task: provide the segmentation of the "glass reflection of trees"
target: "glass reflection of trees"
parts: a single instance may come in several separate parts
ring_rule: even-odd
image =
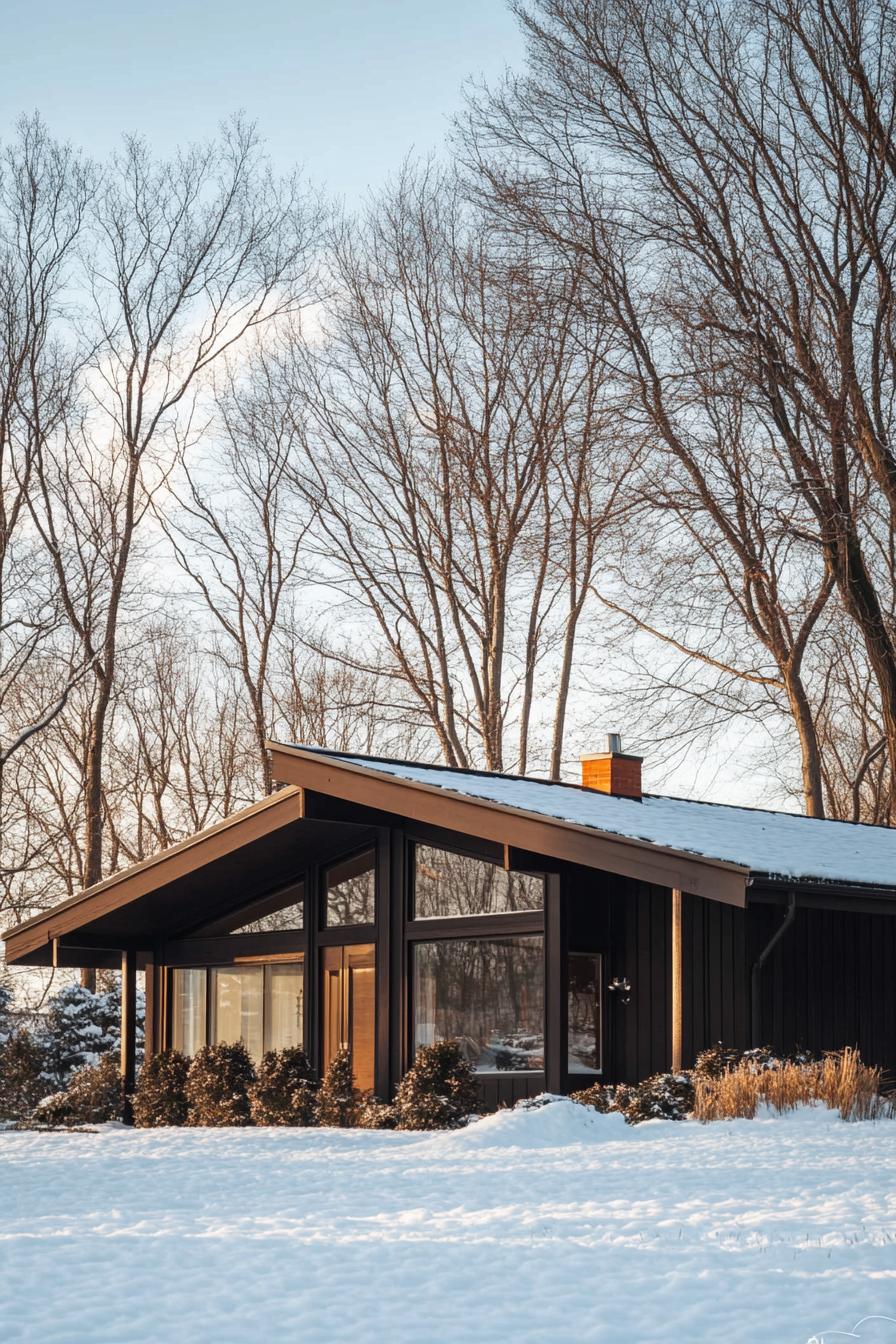
[[[493,863],[425,845],[416,845],[415,850],[415,886],[414,917],[419,919],[458,917],[540,910],[544,903],[544,882],[539,876],[506,870]]]
[[[523,935],[492,939],[453,939],[419,943],[415,947],[414,1001],[415,1046],[449,1038],[457,1038],[472,1067],[478,1071],[541,1071],[544,1067],[544,993],[543,940],[541,935]]]
[[[328,927],[373,924],[375,920],[375,851],[371,849],[332,866],[326,873],[326,923]]]

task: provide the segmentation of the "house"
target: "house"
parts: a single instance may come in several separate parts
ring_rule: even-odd
[[[20,965],[122,967],[122,1064],[129,1082],[134,1074],[133,1015],[136,971],[145,969],[148,1051],[174,1046],[190,1054],[203,1043],[242,1038],[251,1052],[301,1043],[320,1070],[344,1041],[350,1044],[357,1085],[389,1097],[421,1042],[458,1037],[480,1081],[484,1105],[495,1106],[543,1090],[565,1093],[598,1078],[624,1082],[687,1065],[710,1042],[823,1050],[857,1043],[868,1062],[896,1068],[896,830],[641,794],[641,759],[623,753],[614,737],[607,752],[583,759],[581,786],[269,743],[278,792],[148,860],[136,864],[6,933],[7,960]]]

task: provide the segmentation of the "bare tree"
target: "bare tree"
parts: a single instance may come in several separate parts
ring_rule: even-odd
[[[194,470],[185,451],[178,462],[182,482],[171,486],[179,510],[171,511],[167,497],[161,502],[160,515],[180,567],[189,576],[215,626],[211,653],[241,681],[255,743],[257,771],[265,794],[273,790],[270,761],[265,745],[273,729],[272,680],[277,662],[298,639],[294,615],[298,592],[308,578],[302,552],[307,523],[291,485],[303,447],[295,422],[290,387],[284,386],[283,367],[275,352],[257,348],[246,367],[229,371],[219,384],[216,399],[216,443]]]
[[[322,578],[344,597],[343,638],[320,649],[349,668],[390,679],[408,714],[435,734],[443,758],[451,764],[526,767],[543,724],[534,720],[537,705],[554,705],[543,761],[555,775],[559,768],[575,641],[602,533],[613,516],[620,460],[612,433],[613,397],[600,318],[582,306],[578,275],[550,266],[533,248],[508,249],[481,217],[464,209],[455,184],[429,171],[409,172],[362,224],[347,223],[333,242],[336,299],[322,340],[297,361],[305,400],[309,466],[297,482],[312,510]]]
[[[784,0],[738,4],[724,0],[540,0],[517,9],[529,41],[528,72],[473,108],[466,143],[487,195],[528,231],[535,230],[577,265],[585,264],[601,297],[608,278],[617,290],[630,370],[668,449],[681,426],[660,427],[661,401],[673,387],[679,406],[713,370],[730,370],[748,390],[745,450],[780,457],[795,519],[793,535],[816,552],[860,638],[877,687],[891,775],[896,764],[896,641],[892,619],[893,568],[884,562],[893,529],[893,256],[896,204],[893,178],[896,41],[891,0]],[[819,773],[809,771],[807,797],[819,798]]]
[[[81,353],[70,329],[63,330],[66,289],[70,282],[75,250],[93,188],[92,170],[72,150],[53,141],[39,119],[21,120],[16,139],[5,148],[0,163],[0,774],[12,755],[50,723],[62,709],[84,668],[68,634],[51,563],[30,526],[28,505],[37,459],[44,443],[55,435],[77,396],[76,381]],[[53,676],[38,678],[48,693],[43,701],[28,696],[29,718],[19,717],[26,701],[16,693],[21,678],[30,677],[37,661],[53,664]]]
[[[92,204],[82,256],[91,307],[86,324],[97,349],[85,387],[84,414],[36,452],[30,514],[51,558],[66,616],[95,685],[83,762],[84,884],[94,884],[103,874],[103,798],[106,733],[114,693],[122,625],[127,620],[135,567],[145,560],[146,522],[152,497],[170,469],[176,424],[185,437],[196,431],[197,401],[203,378],[217,360],[254,329],[295,312],[306,297],[313,219],[295,181],[277,182],[265,167],[253,129],[235,121],[213,143],[184,152],[170,163],[155,163],[143,142],[130,139],[112,163]]]

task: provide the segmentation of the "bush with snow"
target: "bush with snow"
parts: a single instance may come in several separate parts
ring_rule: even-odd
[[[67,986],[49,999],[46,1013],[39,1035],[40,1046],[44,1049],[48,1081],[57,1089],[63,1090],[75,1070],[98,1063],[103,1056],[118,1053],[120,1045],[121,1000],[119,983],[115,980],[104,991],[94,992],[79,985]],[[136,1028],[136,1047],[138,1060],[143,1049],[144,996],[141,992],[137,997]]]
[[[418,1047],[413,1065],[400,1084],[395,1098],[400,1130],[455,1129],[461,1127],[478,1107],[478,1097],[474,1074],[457,1041],[449,1040]]]
[[[118,1058],[108,1053],[96,1064],[77,1070],[64,1091],[50,1095],[40,1102],[33,1113],[33,1119],[38,1125],[54,1127],[104,1123],[115,1120],[122,1121],[124,1114],[124,1092]]]
[[[317,1125],[337,1127],[352,1127],[356,1124],[359,1106],[359,1095],[355,1088],[350,1052],[346,1047],[336,1052],[324,1075],[318,1091],[315,1107],[315,1117]]]
[[[263,1056],[257,1072],[257,1078],[250,1090],[251,1117],[254,1124],[265,1126],[308,1126],[313,1124],[317,1089],[307,1056],[301,1047],[291,1047],[276,1051],[268,1051]]]
[[[186,1084],[190,1061],[186,1056],[175,1050],[166,1050],[155,1055],[145,1062],[139,1073],[133,1098],[133,1115],[135,1126],[142,1128],[185,1125],[187,1119],[188,1107]]]
[[[397,1109],[395,1105],[382,1101],[371,1093],[363,1097],[359,1106],[356,1123],[358,1128],[369,1130],[393,1130],[397,1128],[399,1118]]]
[[[0,1037],[0,1120],[22,1120],[30,1115],[38,1103],[50,1090],[45,1074],[45,1055],[37,1039],[27,1029],[20,1029]]]
[[[251,1124],[250,1091],[256,1079],[254,1066],[244,1044],[239,1041],[201,1047],[193,1058],[187,1074],[186,1093],[189,1108],[187,1122],[189,1126],[245,1126]]]

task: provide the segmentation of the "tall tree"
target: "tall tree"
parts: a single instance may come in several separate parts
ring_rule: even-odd
[[[343,644],[324,650],[354,668],[390,678],[408,713],[434,733],[444,759],[451,764],[526,769],[541,734],[540,758],[555,776],[559,772],[575,642],[602,536],[614,514],[623,457],[613,433],[614,391],[606,366],[601,315],[582,305],[578,273],[553,266],[533,247],[508,248],[483,217],[462,205],[456,182],[426,170],[409,171],[363,222],[347,222],[332,243],[335,301],[322,338],[297,361],[304,393],[309,465],[297,481],[313,513],[322,578],[345,597]],[[372,620],[376,635],[373,655],[364,631]],[[538,720],[536,709],[551,706],[547,723]]]
[[[879,695],[891,775],[896,767],[896,636],[892,622],[893,574],[887,556],[896,500],[891,452],[894,401],[893,252],[896,229],[893,126],[896,113],[896,30],[891,0],[536,0],[517,9],[528,40],[528,71],[473,107],[466,145],[490,197],[527,230],[535,229],[575,264],[587,266],[597,293],[616,275],[630,370],[656,421],[658,392],[688,401],[688,379],[707,379],[706,353],[748,387],[746,449],[765,439],[764,452],[779,455],[804,544],[815,550],[861,640]],[[662,430],[667,448],[675,428]]]
[[[111,163],[91,204],[82,262],[90,303],[86,323],[95,349],[82,417],[37,450],[31,515],[52,560],[66,616],[91,673],[93,688],[83,762],[84,884],[90,886],[103,876],[103,795],[106,734],[135,567],[146,559],[146,523],[152,498],[171,466],[175,430],[188,438],[196,431],[199,397],[204,377],[221,357],[254,330],[295,312],[306,299],[315,218],[295,180],[276,181],[265,164],[253,129],[236,120],[213,142],[184,151],[170,162],[155,162],[143,142],[131,138]]]

